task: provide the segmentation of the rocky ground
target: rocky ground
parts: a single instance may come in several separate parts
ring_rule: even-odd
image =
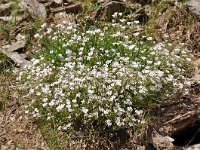
[[[151,28],[155,30],[151,33],[159,42],[163,40],[160,35],[164,32],[173,33],[174,38],[171,42],[178,43],[184,42],[192,50],[194,63],[198,68],[195,72],[189,97],[183,97],[181,101],[174,103],[158,107],[155,111],[153,120],[155,121],[148,127],[148,137],[143,141],[141,141],[137,149],[145,149],[149,150],[158,149],[184,149],[189,150],[194,149],[198,150],[200,141],[200,113],[199,109],[200,97],[200,28],[200,2],[197,0],[191,0],[188,4],[183,6],[183,1],[170,0],[164,4],[161,9],[163,14],[158,18],[151,17],[157,13],[152,11],[158,7],[156,0],[126,0],[122,1],[118,0],[93,0],[89,1],[63,0],[22,0],[18,2],[6,0],[0,0],[0,21],[1,25],[0,36],[0,55],[5,55],[9,57],[9,61],[5,56],[0,57],[0,70],[2,73],[0,76],[0,146],[1,150],[33,150],[40,149],[46,150],[51,149],[45,139],[36,125],[29,116],[25,115],[25,109],[24,107],[27,102],[21,99],[16,92],[15,78],[9,70],[15,68],[16,69],[28,64],[32,54],[37,48],[35,44],[35,40],[33,36],[36,32],[39,24],[46,23],[52,23],[57,24],[64,21],[78,23],[91,23],[96,20],[111,21],[113,12],[128,12],[127,17],[140,20],[147,29]],[[171,10],[173,15],[168,15]],[[24,40],[23,35],[26,35],[26,40]],[[197,19],[191,21],[190,18]],[[13,22],[13,16],[15,21]]]

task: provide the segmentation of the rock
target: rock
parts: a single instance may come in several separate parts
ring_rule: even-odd
[[[194,61],[195,67],[196,65],[199,69],[200,67],[200,58],[199,58],[195,60]]]
[[[80,2],[73,4],[66,7],[65,8],[65,12],[68,13],[76,13],[74,14],[81,12],[82,10],[82,3]]]
[[[23,67],[31,65],[31,62],[26,60],[20,56],[21,55],[16,52],[11,52],[9,53],[5,53],[8,57],[12,59],[19,67]]]
[[[24,42],[26,41],[17,41],[19,42],[15,42],[10,45],[6,45],[2,47],[1,46],[1,50],[0,48],[1,52],[14,61],[18,66],[22,67],[31,65],[31,62],[26,60],[27,59],[24,59],[21,55],[16,52],[15,51],[21,48],[24,48],[26,43]]]
[[[137,150],[146,150],[145,147],[146,146],[139,146],[138,145]]]
[[[196,82],[200,82],[200,74],[196,74],[192,79]]]
[[[198,119],[198,111],[190,111],[184,114],[180,115],[179,115],[172,119],[164,123],[164,125],[160,130],[165,132],[169,132],[169,131],[168,128],[171,127],[171,131],[170,132],[175,132],[180,131],[189,126],[195,123]]]
[[[38,2],[36,1],[38,0],[21,0],[20,2],[21,6],[23,9],[27,9],[29,13],[33,16],[35,16],[41,18],[43,21],[46,20],[46,16],[47,16],[46,10],[44,4],[42,4]]]
[[[2,46],[2,49],[5,51],[12,52],[17,50],[21,48],[24,48],[26,43],[25,41],[16,41],[18,42],[14,42],[9,45],[6,45]]]
[[[152,139],[154,147],[158,149],[159,150],[175,150],[175,147],[172,142],[174,141],[174,139],[170,137],[166,136],[163,136],[154,131],[152,135]]]
[[[4,145],[2,145],[0,150],[9,150],[9,147]]]
[[[199,15],[200,15],[200,0],[190,0],[187,5],[188,5],[190,10],[195,13]]]
[[[68,5],[69,6],[64,6],[56,8],[50,9],[52,13],[57,13],[66,11],[64,12],[68,13],[72,13],[76,14],[82,11],[82,3],[81,2],[77,2],[79,3]]]
[[[23,53],[20,53],[20,56],[24,59],[28,59],[28,58],[27,54]]]
[[[103,14],[98,16],[103,16],[100,18],[106,19],[104,20],[111,21],[112,19],[112,15],[116,12],[123,12],[125,9],[125,5],[123,3],[115,1],[111,1],[107,3],[104,3],[102,7],[99,11],[99,12],[103,12]]]
[[[200,144],[197,144],[190,146],[184,150],[200,150]]]

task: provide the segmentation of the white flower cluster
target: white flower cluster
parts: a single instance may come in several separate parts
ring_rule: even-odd
[[[46,50],[37,58],[32,59],[33,65],[28,67],[22,72],[18,78],[21,84],[21,89],[29,89],[29,93],[24,96],[35,99],[30,107],[30,112],[36,117],[44,117],[47,119],[55,119],[62,124],[67,123],[63,126],[70,128],[78,122],[84,125],[91,125],[95,122],[100,125],[116,127],[131,127],[144,122],[144,111],[149,105],[158,103],[158,102],[170,97],[174,97],[177,93],[181,93],[184,89],[188,79],[182,75],[187,73],[184,67],[187,56],[184,50],[180,51],[176,56],[171,49],[167,49],[164,43],[153,44],[153,39],[147,36],[147,43],[134,40],[135,36],[126,37],[126,25],[124,30],[120,24],[107,24],[101,29],[93,28],[80,32],[77,26],[69,25],[57,25],[58,31],[53,33],[51,29],[47,28],[45,35],[51,41],[47,43]],[[44,37],[38,34],[36,37]]]

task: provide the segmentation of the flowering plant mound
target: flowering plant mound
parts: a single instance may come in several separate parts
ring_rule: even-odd
[[[32,102],[28,107],[28,111],[35,117],[57,122],[62,129],[71,129],[80,125],[90,127],[96,125],[103,127],[117,128],[132,127],[145,122],[144,118],[145,112],[153,106],[168,99],[171,99],[182,93],[188,85],[188,79],[184,75],[189,73],[185,66],[189,60],[186,50],[174,49],[168,44],[154,42],[151,37],[143,36],[139,33],[131,33],[130,28],[139,28],[136,21],[132,22],[126,22],[120,19],[118,23],[107,23],[99,28],[95,27],[91,27],[85,30],[81,30],[78,25],[70,24],[69,25],[63,24],[52,28],[48,28],[43,25],[43,35],[38,34],[34,36],[40,38],[44,47],[44,51],[31,60],[33,65],[26,68],[20,74],[18,78],[21,89],[27,89],[30,91],[24,96],[31,98]],[[143,41],[139,40],[141,36],[143,37]]]

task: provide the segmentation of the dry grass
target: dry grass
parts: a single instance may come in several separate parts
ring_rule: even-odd
[[[146,25],[145,26],[146,32],[147,32],[153,35],[158,41],[162,41],[164,40],[162,36],[164,33],[168,33],[170,36],[171,42],[175,45],[182,43],[186,43],[187,47],[191,50],[195,52],[199,51],[200,47],[200,36],[199,38],[200,30],[200,26],[199,21],[200,23],[200,17],[192,13],[186,6],[186,5],[181,3],[178,7],[173,2],[167,1],[165,2],[161,2],[153,6],[149,6],[146,10],[147,10],[150,17],[150,18]]]

